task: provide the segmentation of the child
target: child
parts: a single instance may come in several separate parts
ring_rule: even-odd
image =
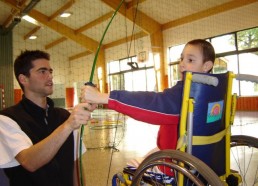
[[[138,120],[152,124],[160,125],[157,141],[157,146],[160,150],[171,149],[175,149],[176,147],[178,136],[178,127],[181,109],[183,82],[179,80],[174,87],[166,89],[162,92],[153,92],[139,91],[133,92],[121,90],[115,90],[110,92],[109,94],[105,93],[100,93],[96,88],[89,86],[85,86],[82,90],[81,96],[82,100],[89,103],[104,104],[108,104],[108,108],[124,114]],[[181,59],[179,65],[181,76],[184,71],[200,72],[205,73],[209,73],[212,69],[215,59],[215,54],[213,46],[207,41],[201,39],[197,39],[188,42],[185,46],[181,55]]]

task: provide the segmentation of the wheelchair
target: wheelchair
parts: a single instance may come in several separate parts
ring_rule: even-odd
[[[175,186],[191,185],[203,186],[205,185],[218,186],[226,185],[231,186],[243,185],[241,186],[258,186],[258,138],[242,135],[231,136],[230,128],[234,121],[236,106],[237,95],[232,93],[232,85],[234,79],[242,81],[249,81],[258,83],[258,77],[250,75],[236,74],[229,72],[221,74],[207,74],[187,72],[184,75],[184,87],[180,122],[179,127],[179,137],[177,150],[161,150],[152,154],[145,158],[138,168],[130,167],[125,167],[123,171],[114,175],[112,182],[112,186],[135,186],[142,185]]]

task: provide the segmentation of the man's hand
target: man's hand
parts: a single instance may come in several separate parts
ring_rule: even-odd
[[[83,124],[87,124],[91,117],[91,111],[95,110],[97,106],[96,104],[83,103],[79,103],[81,104],[76,105],[72,111],[71,114],[67,120],[66,119],[65,125],[70,127],[72,131],[73,130],[77,129]]]
[[[96,105],[92,105],[88,103],[81,103],[74,107],[74,108],[71,114],[68,119],[46,138],[34,145],[28,148],[23,150],[17,154],[15,158],[16,158],[19,163],[26,169],[31,172],[35,171],[39,168],[51,161],[65,141],[71,133],[73,130],[77,129],[83,124],[87,124],[87,123],[91,116],[91,111],[94,110]]]

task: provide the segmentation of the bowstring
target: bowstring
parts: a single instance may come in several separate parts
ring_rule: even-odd
[[[113,144],[111,148],[111,153],[109,165],[108,175],[106,183],[106,186],[108,186],[109,179],[111,170],[111,164],[112,164],[114,149],[115,151],[119,151],[115,146],[115,142],[117,134],[119,118],[121,114],[122,113],[118,113],[117,119],[115,127],[115,131],[113,139]],[[129,46],[129,48],[127,43],[127,47],[127,54],[129,59],[131,48],[131,47],[133,39],[133,35],[135,30],[135,26],[137,13],[139,2],[139,0],[137,0],[136,12],[135,13],[133,19],[133,26],[132,33]],[[126,27],[126,42],[127,40],[127,25]],[[125,20],[126,18],[126,9],[125,11]],[[125,124],[125,115],[124,117],[124,126]]]
[[[120,8],[124,1],[125,0],[121,0],[121,1],[117,8],[113,14],[103,34],[97,49],[97,51],[95,55],[92,67],[90,76],[89,83],[93,85],[92,82],[93,82],[93,78],[96,65],[98,56],[101,46],[107,31],[110,25],[113,20],[113,19]],[[82,178],[83,173],[82,166],[82,147],[83,141],[84,125],[81,125],[79,141],[79,176],[80,186],[84,186],[83,177]]]

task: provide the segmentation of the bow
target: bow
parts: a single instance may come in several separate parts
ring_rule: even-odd
[[[93,79],[94,73],[96,65],[99,52],[103,41],[107,31],[110,25],[113,20],[113,19],[120,8],[124,1],[125,0],[121,0],[121,1],[117,8],[113,14],[106,28],[105,29],[99,44],[95,55],[91,71],[91,73],[90,77],[89,82],[85,83],[85,85],[96,86],[92,83]],[[79,141],[79,171],[80,185],[83,186],[84,186],[83,180],[82,177],[82,147],[83,141],[84,125],[81,126]]]

